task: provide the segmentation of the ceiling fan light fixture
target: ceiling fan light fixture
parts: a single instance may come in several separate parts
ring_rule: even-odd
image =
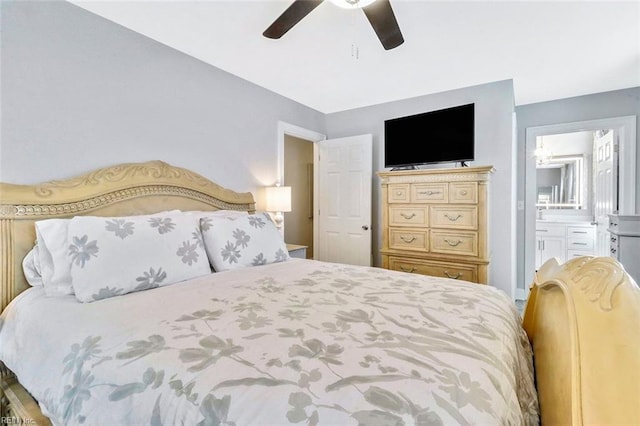
[[[349,9],[356,9],[365,7],[375,2],[377,0],[330,0],[330,2],[342,8]]]
[[[334,4],[346,9],[361,9],[369,22],[385,50],[393,49],[402,44],[404,40],[394,13],[389,0],[329,0]],[[325,1],[323,0],[294,0],[290,5],[263,33],[265,37],[273,39],[279,39],[317,7]]]

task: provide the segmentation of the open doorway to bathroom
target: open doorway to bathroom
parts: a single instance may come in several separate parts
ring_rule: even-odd
[[[549,237],[544,243],[540,237],[546,233],[540,228],[538,221],[550,215],[559,218],[592,217],[591,221],[596,222],[596,216],[601,215],[596,209],[608,210],[612,208],[622,214],[635,214],[636,206],[636,116],[625,116],[531,127],[526,129],[525,183],[524,181],[525,203],[524,267],[522,283],[529,283],[533,280],[537,263],[552,250],[567,256],[568,229],[565,223],[564,240],[551,240],[551,234],[562,235],[563,231],[549,223],[546,232]],[[609,186],[617,195],[614,202],[618,207],[610,207],[603,203],[594,203],[595,179],[604,169],[596,170],[597,154],[591,149],[591,164],[585,166],[586,160],[581,160],[585,173],[590,175],[588,183],[580,188],[576,185],[569,191],[565,185],[565,199],[561,198],[559,184],[555,195],[547,188],[541,199],[538,195],[537,175],[539,159],[536,150],[541,148],[539,137],[580,133],[591,134],[593,144],[593,136],[612,138],[609,158],[614,159],[613,155],[617,153],[617,179],[612,173],[608,176],[616,182],[617,187]],[[557,201],[557,204],[573,204],[580,203],[584,208],[567,208],[548,213],[543,206],[540,212],[539,200],[548,202]],[[606,236],[598,235],[594,228],[593,245],[596,254]],[[518,287],[516,291],[516,299],[525,300],[528,292],[525,288]],[[585,248],[584,241],[576,241],[575,249]],[[580,237],[583,230],[573,229],[581,233],[573,235]],[[571,172],[565,170],[565,176],[570,176]],[[570,153],[559,151],[557,155]],[[577,195],[582,193],[582,198],[578,200]],[[604,159],[605,148],[603,145],[602,151]],[[607,181],[603,177],[600,182]],[[575,171],[580,166],[576,164]],[[601,188],[598,193],[604,193]]]
[[[608,255],[609,248],[608,215],[618,211],[618,135],[614,129],[601,129],[593,131],[584,131],[540,136],[536,137],[536,202],[537,216],[536,220],[535,261],[536,270],[548,259],[554,257],[563,262],[575,257],[590,255]]]

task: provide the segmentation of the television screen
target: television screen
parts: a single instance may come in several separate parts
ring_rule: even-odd
[[[424,164],[448,162],[474,161],[474,103],[450,108],[422,113],[415,115],[385,120],[385,167],[397,168]]]

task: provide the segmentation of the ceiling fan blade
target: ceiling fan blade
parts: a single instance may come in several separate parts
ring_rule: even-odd
[[[404,40],[389,0],[378,0],[370,5],[363,8],[364,13],[369,21],[383,46],[385,50],[390,50],[402,44]]]
[[[263,36],[274,39],[280,38],[294,26],[318,6],[325,0],[296,0],[263,32]]]

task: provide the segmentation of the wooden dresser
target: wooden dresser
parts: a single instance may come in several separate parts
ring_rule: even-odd
[[[488,280],[489,253],[488,248],[488,205],[487,201],[489,178],[495,168],[488,166],[441,169],[377,172],[381,180],[382,220],[382,267],[389,269],[464,280],[486,284]]]

